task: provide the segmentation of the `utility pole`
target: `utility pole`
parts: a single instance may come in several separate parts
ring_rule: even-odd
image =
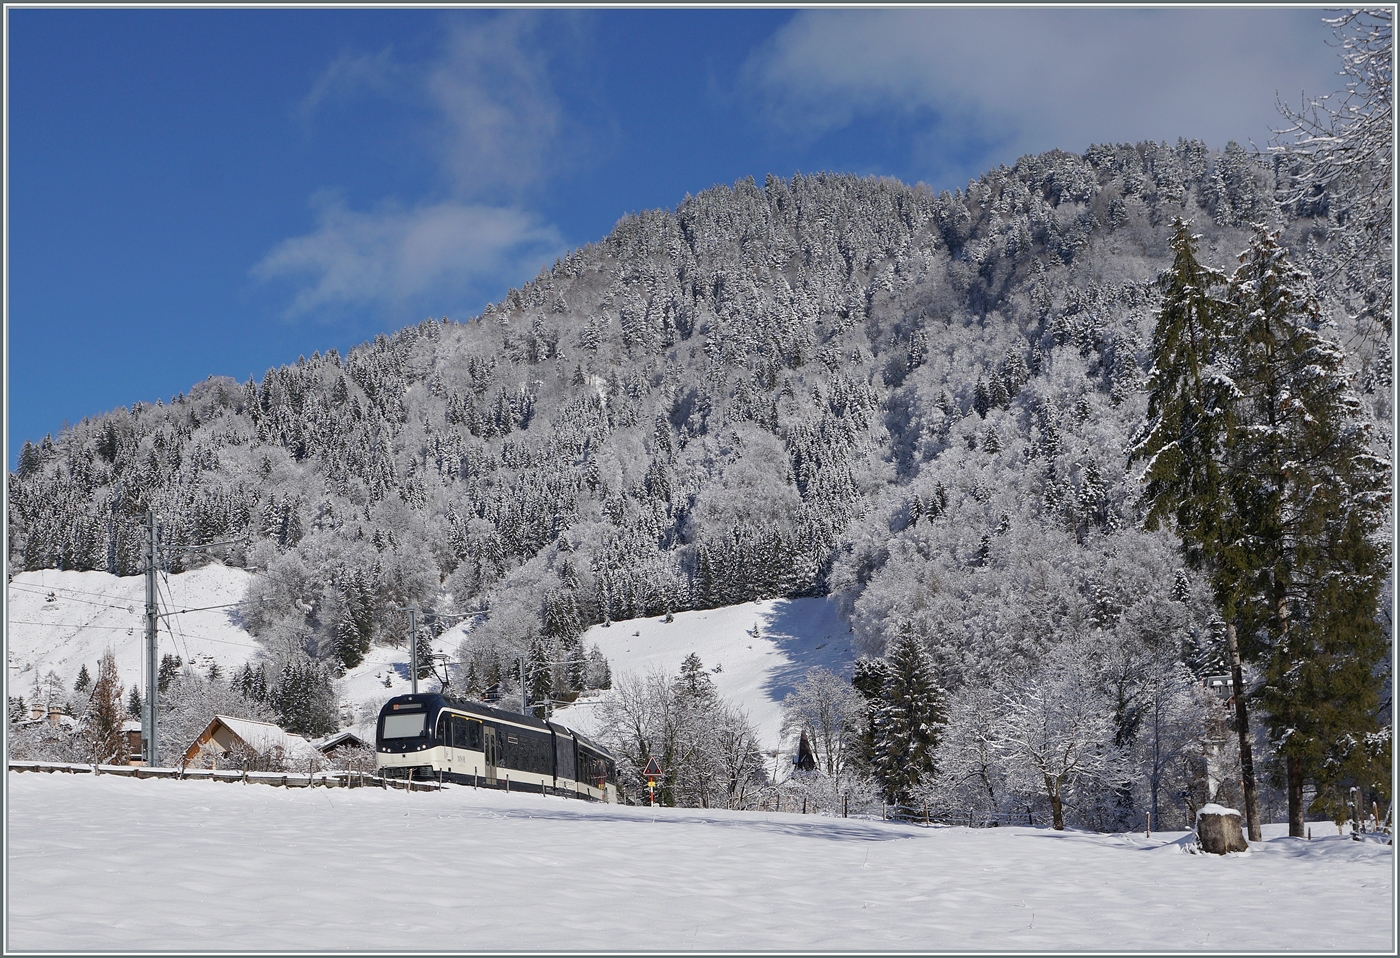
[[[156,767],[159,763],[158,732],[157,726],[158,704],[157,624],[158,620],[156,566],[158,532],[153,508],[148,511],[148,536],[145,544],[146,574],[146,627],[145,631],[146,649],[146,698],[143,704],[143,756],[148,767]]]
[[[159,688],[159,672],[157,630],[160,614],[158,608],[157,585],[158,529],[154,509],[148,510],[147,534],[143,549],[145,561],[146,588],[145,629],[145,677],[146,695],[142,707],[142,755],[149,768],[159,766],[158,708]],[[239,539],[193,546],[176,546],[172,548],[184,551],[195,551],[217,546],[239,544],[246,540]]]
[[[411,690],[414,695],[418,695],[418,680],[419,676],[417,630],[417,609],[412,607],[407,610],[409,618],[409,626],[411,650]]]

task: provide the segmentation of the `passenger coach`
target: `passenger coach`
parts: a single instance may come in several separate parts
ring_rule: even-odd
[[[614,803],[618,800],[616,765],[609,751],[559,724],[492,708],[481,703],[456,700],[435,692],[396,696],[382,707],[376,730],[376,766],[380,775],[450,782],[572,796]]]

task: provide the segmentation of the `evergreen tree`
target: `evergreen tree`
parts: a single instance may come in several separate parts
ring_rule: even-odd
[[[334,632],[334,646],[336,658],[344,669],[352,669],[362,662],[365,654],[369,650],[374,621],[373,596],[365,584],[363,572],[357,568],[344,574],[340,587],[340,610]]]
[[[167,689],[171,680],[178,674],[183,663],[180,657],[166,652],[162,657],[159,667],[157,680],[159,692],[164,693]]]
[[[525,661],[525,680],[528,700],[533,714],[539,718],[544,718],[553,688],[552,669],[550,663],[551,657],[547,644],[539,637],[531,637]]]
[[[97,678],[87,713],[86,733],[89,761],[101,764],[110,764],[120,760],[124,749],[122,726],[126,716],[114,653],[109,648],[100,660]]]
[[[309,659],[299,659],[288,662],[283,668],[276,683],[268,692],[269,703],[276,712],[279,724],[288,730],[304,736],[319,736],[335,730],[336,698],[331,676],[323,669]]]
[[[434,652],[430,635],[420,622],[416,635],[416,652],[418,671],[417,677],[420,681],[434,677],[435,662]]]
[[[1265,684],[1261,693],[1275,742],[1285,764],[1291,836],[1304,836],[1303,789],[1347,742],[1377,731],[1385,640],[1377,618],[1388,553],[1374,539],[1386,515],[1387,468],[1369,449],[1370,438],[1345,375],[1341,350],[1318,332],[1319,309],[1304,271],[1291,264],[1275,233],[1259,228],[1228,288],[1236,353],[1233,378],[1239,395],[1232,439],[1232,494],[1244,522],[1236,548],[1250,551],[1256,564],[1249,582],[1251,635],[1265,664]]]
[[[127,714],[134,719],[140,719],[142,715],[143,702],[139,687],[134,684],[130,690],[127,702]]]
[[[86,692],[89,688],[91,684],[91,679],[86,664],[83,663],[74,685],[74,692]]]
[[[1153,364],[1148,379],[1148,425],[1130,452],[1133,459],[1145,459],[1143,500],[1147,505],[1146,525],[1149,530],[1168,520],[1180,538],[1187,563],[1208,575],[1225,627],[1231,655],[1233,686],[1249,840],[1261,840],[1255,777],[1237,625],[1250,571],[1258,559],[1249,549],[1240,547],[1240,523],[1227,474],[1236,389],[1229,378],[1226,307],[1217,294],[1223,282],[1223,274],[1199,264],[1189,222],[1178,218],[1173,225],[1173,265],[1161,277],[1163,297],[1152,339]]]
[[[857,660],[853,668],[852,685],[865,702],[852,750],[852,764],[867,771],[873,771],[877,737],[876,728],[876,716],[883,700],[884,691],[890,677],[889,665],[884,658],[872,658],[863,656]]]
[[[889,669],[879,708],[875,715],[873,769],[884,790],[888,801],[895,805],[911,802],[915,789],[934,775],[934,754],[940,730],[945,721],[944,695],[935,678],[931,662],[919,639],[907,631],[894,645],[887,657]]]

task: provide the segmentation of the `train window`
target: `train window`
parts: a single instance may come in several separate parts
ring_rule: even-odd
[[[383,737],[387,739],[392,738],[411,738],[424,736],[426,728],[426,713],[419,712],[415,714],[392,714],[384,716],[383,731]]]
[[[454,748],[466,748],[468,736],[468,721],[463,717],[454,715],[451,719],[450,736],[449,745]]]
[[[457,747],[480,751],[482,747],[482,724],[478,721],[462,719],[461,734]]]
[[[574,740],[558,735],[555,739],[555,757],[558,777],[568,779],[574,779],[576,771],[574,757]]]

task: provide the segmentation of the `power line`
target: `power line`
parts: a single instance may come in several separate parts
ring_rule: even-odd
[[[123,606],[116,605],[110,602],[103,603],[67,596],[63,596],[63,602],[68,603],[82,604],[125,611],[134,611],[135,599]],[[30,590],[12,586],[17,591],[24,591],[33,594],[44,594],[47,590]]]
[[[13,625],[24,625],[43,626],[56,629],[87,630],[101,630],[132,631],[135,626],[107,626],[80,624],[75,625],[47,622],[34,622],[18,620],[8,620]]]
[[[28,583],[12,583],[8,584],[8,588],[25,591],[42,592],[61,592],[79,595],[85,595],[103,598],[111,598],[111,593],[99,593],[59,586],[33,586]]]

